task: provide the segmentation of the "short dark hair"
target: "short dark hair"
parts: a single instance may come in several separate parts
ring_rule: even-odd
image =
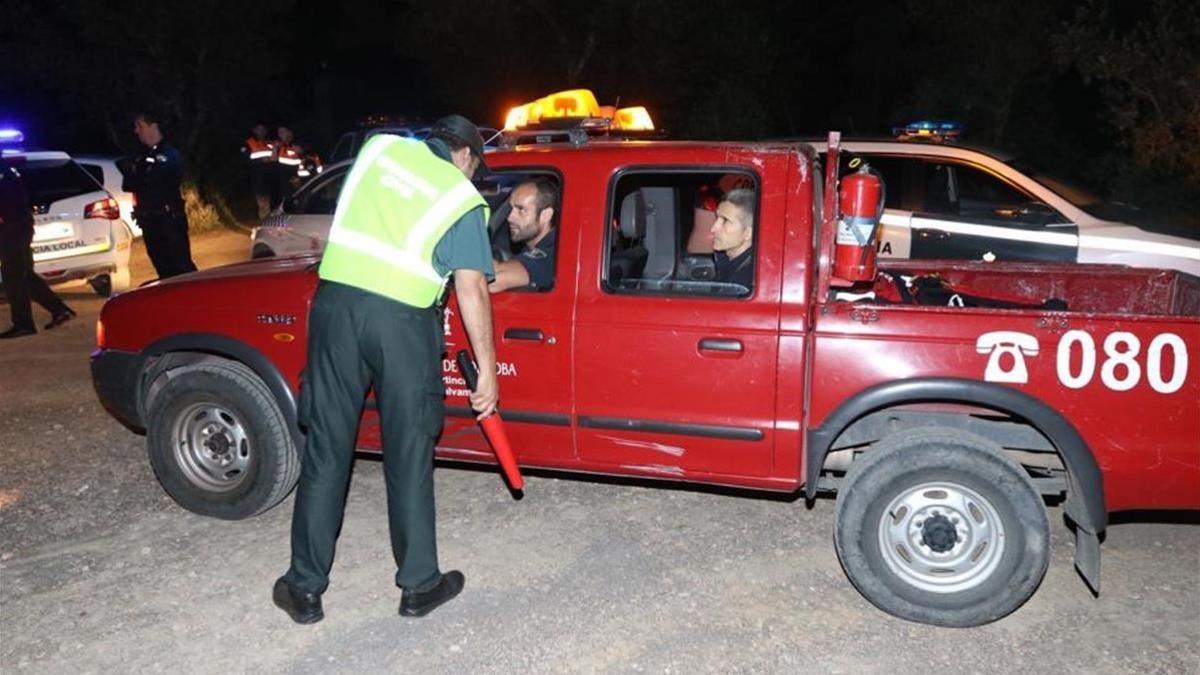
[[[745,188],[739,188],[731,190],[725,194],[721,201],[730,203],[742,210],[749,218],[749,223],[752,228],[754,224],[757,197],[754,190]]]
[[[135,114],[133,118],[134,120],[141,119],[148,124],[157,124],[162,126],[162,118],[157,112],[147,109],[139,109]]]
[[[557,207],[559,196],[557,183],[549,178],[532,178],[521,182],[517,187],[518,188],[529,185],[535,188],[537,193],[535,200],[535,204],[539,212],[547,208],[555,208],[555,214],[557,217]]]

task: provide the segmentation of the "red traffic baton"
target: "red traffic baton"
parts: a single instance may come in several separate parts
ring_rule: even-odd
[[[497,458],[503,472],[510,486],[515,490],[523,490],[524,482],[510,444],[501,417],[497,411],[480,420],[480,425]],[[471,392],[475,391],[478,377],[476,369],[466,350],[459,350],[456,356],[458,366]]]

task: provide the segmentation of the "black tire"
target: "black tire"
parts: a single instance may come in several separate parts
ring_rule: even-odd
[[[835,527],[835,545],[844,570],[855,587],[873,604],[892,615],[917,622],[954,627],[977,626],[997,620],[1016,610],[1037,590],[1048,565],[1049,528],[1044,502],[1024,470],[1005,456],[996,444],[967,432],[945,429],[917,429],[888,436],[852,464],[838,496]]]
[[[104,298],[112,297],[113,289],[110,274],[101,274],[89,280],[89,284],[97,295]]]
[[[251,259],[256,260],[275,257],[275,252],[265,245],[260,244],[253,247],[251,255]]]
[[[147,443],[150,462],[157,477],[168,494],[184,508],[203,515],[230,520],[242,519],[259,514],[280,502],[294,486],[299,476],[300,462],[285,419],[268,388],[254,372],[241,363],[214,359],[174,369],[163,374],[151,389],[152,395],[147,407]]]

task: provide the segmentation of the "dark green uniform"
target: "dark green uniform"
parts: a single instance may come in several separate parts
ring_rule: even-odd
[[[292,563],[284,579],[295,589],[320,594],[326,589],[343,515],[358,425],[368,388],[373,385],[381,421],[391,543],[397,567],[396,582],[400,587],[422,590],[440,580],[436,545],[435,510],[432,469],[434,443],[443,423],[443,391],[441,358],[444,347],[442,314],[438,307],[419,308],[344,283],[321,281],[310,309],[308,357],[301,393],[301,422],[306,426],[307,438],[292,524]],[[459,218],[438,242],[433,253],[433,266],[439,275],[458,269],[474,269],[494,278],[484,208],[476,208]],[[441,140],[426,141],[437,156],[449,161],[449,150]]]

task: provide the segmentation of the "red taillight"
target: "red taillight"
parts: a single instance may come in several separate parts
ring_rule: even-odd
[[[104,349],[106,345],[106,338],[104,325],[102,320],[98,319],[96,325],[96,345],[98,349]]]
[[[98,218],[112,220],[120,219],[120,212],[118,202],[113,198],[109,197],[89,204],[84,208],[84,218]]]

